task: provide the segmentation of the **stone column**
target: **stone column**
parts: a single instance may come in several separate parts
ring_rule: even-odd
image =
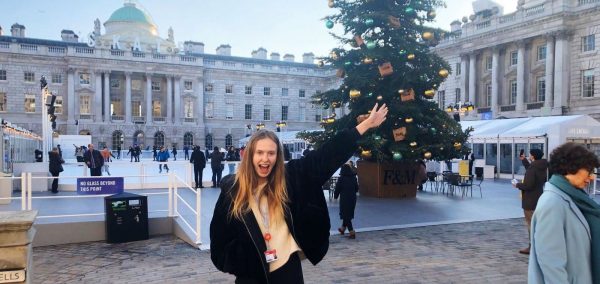
[[[544,107],[548,109],[552,108],[554,100],[553,96],[554,62],[554,35],[547,35],[546,38],[547,43],[546,46],[546,51],[545,74],[545,96]]]
[[[166,123],[171,123],[172,121],[172,100],[173,86],[172,82],[173,78],[172,76],[167,76],[167,106]]]
[[[469,55],[469,87],[467,100],[472,100],[470,101],[475,102],[477,101],[476,94],[476,65],[477,53],[474,52]]]
[[[517,44],[518,48],[517,61],[517,86],[516,107],[515,111],[521,112],[525,109],[524,105],[525,97],[525,55],[526,41],[518,41]]]
[[[153,122],[152,117],[152,90],[151,86],[152,80],[152,74],[147,73],[146,76],[146,124],[148,125],[152,123]]]
[[[492,94],[491,103],[491,109],[493,117],[497,117],[499,114],[499,61],[499,57],[500,47],[494,47],[492,50],[492,80],[491,85],[492,83],[491,90]]]
[[[467,69],[468,63],[468,59],[469,61],[468,55],[464,54],[460,56],[461,60],[460,64],[461,68],[460,89],[461,87],[461,96],[460,100],[464,102],[469,101],[467,90],[468,90]],[[446,104],[445,103],[444,101],[444,107]]]
[[[562,32],[556,36],[555,56],[554,77],[554,109],[562,109],[563,106],[567,106],[567,100],[569,96],[569,64],[568,60],[569,52],[569,41],[567,32]]]
[[[32,226],[38,211],[7,211],[5,212],[0,212],[0,269],[4,275],[2,283],[32,283],[33,272],[32,261],[33,248],[32,244],[36,231]]]
[[[94,122],[102,122],[102,73],[99,71],[95,71],[94,73],[95,79],[96,77],[95,84],[95,88],[94,101],[92,109],[92,112],[94,116]]]
[[[104,121],[106,122],[110,122],[111,120],[111,115],[112,115],[110,107],[111,106],[110,87],[111,89],[110,82],[110,71],[105,71],[104,74]]]
[[[131,72],[125,72],[125,76],[126,80],[125,85],[126,92],[125,93],[125,123],[131,123],[132,121],[132,115],[131,94]]]
[[[204,106],[203,91],[204,87],[203,84],[202,77],[197,77],[199,78],[196,78],[195,86],[196,100],[196,109],[195,113],[196,121],[197,125],[203,125],[204,111]]]
[[[181,82],[182,78],[181,76],[177,76],[176,78],[175,76],[174,93],[174,123],[177,124],[181,123],[180,115],[181,113]]]
[[[75,78],[74,73],[75,73],[75,69],[71,68],[69,68],[67,72],[68,89],[67,93],[68,115],[68,123],[69,125],[73,125],[75,121],[75,85],[74,87],[75,81],[74,83]]]

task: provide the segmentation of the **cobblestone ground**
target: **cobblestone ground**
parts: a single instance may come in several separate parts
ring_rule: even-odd
[[[351,240],[338,235],[332,236],[330,249],[324,260],[315,267],[307,261],[302,262],[306,283],[470,283],[526,283],[528,257],[517,253],[526,243],[527,233],[522,219],[503,220],[422,227],[357,233],[357,240]],[[233,283],[234,278],[218,271],[211,264],[209,251],[200,251],[172,236],[161,236],[144,241],[113,245],[100,242],[41,247],[34,249],[34,283]]]

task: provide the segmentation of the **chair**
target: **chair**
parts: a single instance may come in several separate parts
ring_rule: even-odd
[[[461,192],[461,196],[464,197],[469,189],[471,189],[471,197],[472,195],[473,176],[471,175],[465,176],[461,176],[457,174],[452,174],[450,177],[450,182],[452,193],[454,193],[454,191],[457,187],[460,188]]]
[[[433,193],[433,186],[435,186],[436,193],[438,190],[438,174],[435,172],[427,172],[426,174],[427,178],[426,189],[427,185],[428,183],[429,185],[430,189]]]
[[[450,176],[454,174],[450,171],[443,171],[442,174],[442,181],[441,187],[442,193],[446,193],[446,185],[448,188],[448,194],[450,191],[451,187],[450,180]]]
[[[483,168],[475,168],[475,180],[478,182],[473,183],[473,185],[478,187],[480,191],[480,195],[482,199],[482,192],[481,185],[484,179],[483,174]],[[471,189],[471,197],[472,195],[472,187]]]

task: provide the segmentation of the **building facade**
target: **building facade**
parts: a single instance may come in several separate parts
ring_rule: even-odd
[[[100,20],[95,20],[94,29],[83,42],[71,30],[63,30],[61,34],[62,41],[26,38],[24,25],[15,24],[11,28],[11,35],[3,35],[0,28],[0,115],[5,119],[41,135],[43,121],[47,117],[42,112],[42,100],[39,81],[42,75],[46,78],[51,92],[56,95],[57,126],[55,134],[91,134],[93,142],[114,149],[139,143],[143,146],[162,145],[181,147],[194,144],[205,147],[237,145],[236,141],[251,133],[260,124],[275,130],[277,122],[286,122],[283,130],[317,129],[324,110],[311,107],[310,101],[312,94],[337,86],[339,82],[330,70],[316,67],[312,53],[303,54],[302,62],[295,62],[294,55],[273,53],[267,59],[267,50],[259,48],[248,58],[231,56],[231,46],[221,44],[214,54],[205,54],[203,43],[187,41],[180,48],[175,44],[173,30],[169,29],[166,40],[158,36],[156,25],[148,15],[132,3],[126,3],[123,7],[115,11],[104,24],[105,32],[101,33]]]
[[[516,12],[504,15],[501,6],[489,0],[477,0],[473,5],[475,14],[452,23],[451,34],[433,49],[452,65],[452,73],[438,90],[437,99],[441,109],[469,102],[475,105],[475,110],[463,114],[464,120],[484,119],[577,114],[588,114],[600,120],[600,91],[599,87],[600,57],[595,43],[600,34],[600,0],[520,0]]]

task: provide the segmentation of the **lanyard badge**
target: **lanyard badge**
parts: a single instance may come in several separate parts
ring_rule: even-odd
[[[265,241],[267,249],[264,253],[266,262],[269,263],[276,261],[278,258],[276,253],[276,249],[270,249],[269,242],[270,241],[272,237],[269,231],[270,231],[269,212],[268,203],[266,206],[262,206],[260,199],[257,199],[258,207],[261,214],[262,220],[263,218],[263,225],[266,231],[267,232],[263,234],[263,237]]]

